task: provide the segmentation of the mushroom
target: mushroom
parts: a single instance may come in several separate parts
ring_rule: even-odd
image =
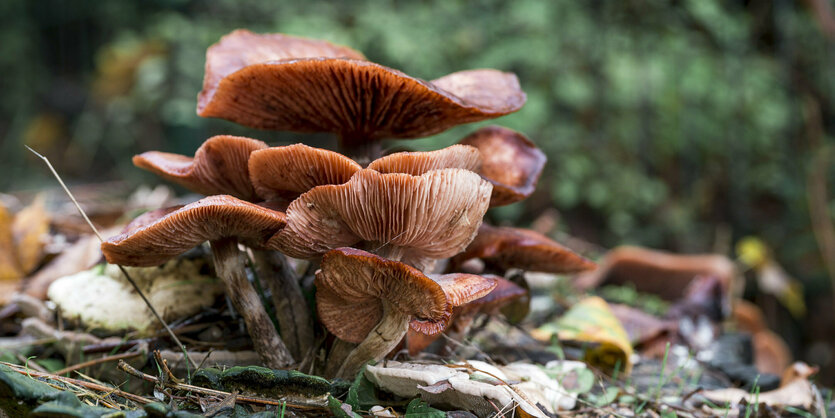
[[[197,113],[204,117],[220,117],[252,128],[304,132],[328,132],[338,134],[343,151],[368,162],[380,155],[380,140],[388,138],[415,138],[435,134],[457,125],[498,117],[519,110],[526,100],[515,75],[495,70],[485,69],[456,72],[429,82],[409,76],[401,72],[366,60],[362,54],[349,48],[321,41],[276,34],[257,34],[244,30],[235,30],[208,49],[203,88],[198,97]]]
[[[224,135],[208,138],[197,150],[193,158],[184,155],[155,151],[146,152],[133,157],[134,165],[152,172],[168,180],[181,185],[194,192],[206,195],[226,194],[250,201],[256,200],[255,191],[250,181],[248,170],[248,160],[251,152],[268,147],[264,142],[250,138]]]
[[[480,174],[494,186],[490,207],[507,205],[524,199],[533,193],[547,158],[543,152],[529,139],[520,133],[500,126],[489,126],[480,129],[461,140],[459,144],[472,146],[478,149],[482,155],[483,161]]]
[[[249,201],[260,200],[250,179],[250,159],[253,154],[268,147],[264,142],[244,137],[221,135],[212,137],[205,141],[196,152],[193,158],[177,154],[152,151],[135,156],[133,161],[136,166],[146,169],[196,192],[208,195],[227,194]],[[302,356],[313,341],[313,324],[307,303],[296,279],[286,268],[287,260],[281,255],[253,249],[253,257],[257,272],[270,289],[280,329],[291,352],[297,357]],[[273,195],[267,197],[271,209],[284,210],[289,200]]]
[[[676,300],[684,296],[686,289],[696,276],[714,276],[719,279],[725,296],[729,295],[736,269],[734,263],[725,256],[712,254],[692,255],[680,255],[662,251],[638,247],[623,246],[611,250],[604,258],[598,270],[578,276],[574,283],[579,289],[589,289],[606,283],[617,284],[632,283],[638,291],[655,294],[669,301]]]
[[[466,336],[476,316],[480,314],[497,315],[503,308],[513,305],[519,305],[519,309],[528,311],[528,290],[516,284],[511,281],[495,275],[484,275],[483,277],[495,280],[496,286],[489,293],[479,298],[453,308],[450,324],[444,331],[453,339],[460,340]],[[406,339],[409,353],[412,357],[422,351],[439,338],[442,334],[426,335],[410,329]]]
[[[315,280],[317,309],[324,326],[340,340],[351,343],[359,343],[341,364],[334,375],[344,378],[353,377],[362,365],[372,360],[378,361],[399,343],[409,328],[428,334],[438,333],[444,328],[451,315],[452,308],[478,298],[490,292],[496,285],[493,279],[467,274],[456,274],[428,277],[413,267],[353,248],[338,248],[325,254]],[[337,360],[330,358],[330,367],[335,368]]]
[[[482,224],[475,239],[468,246],[465,251],[452,258],[450,265],[452,270],[456,269],[468,260],[477,258],[482,260],[488,265],[502,272],[514,268],[530,271],[557,273],[574,273],[596,268],[594,263],[545,236],[534,231],[509,227],[498,227]]]
[[[257,248],[263,246],[269,238],[286,225],[284,213],[265,208],[227,195],[217,195],[208,197],[179,208],[172,208],[146,213],[128,225],[122,234],[110,238],[102,244],[102,251],[108,263],[132,266],[151,266],[158,265],[206,241],[210,242],[217,276],[224,282],[226,293],[236,310],[243,318],[256,350],[266,365],[273,368],[285,367],[293,363],[292,356],[278,334],[263,306],[258,295],[245,275],[245,259],[238,248],[238,242]]]
[[[252,183],[257,193],[262,199],[271,200],[275,199],[292,200],[316,186],[345,183],[357,172],[363,168],[353,160],[333,151],[311,147],[301,144],[273,147],[253,152],[249,160],[249,171]],[[403,152],[391,154],[371,162],[367,168],[383,173],[404,173],[417,176],[432,170],[451,168],[460,168],[477,172],[481,165],[481,157],[477,149],[463,145],[454,145],[440,150],[425,152]]]
[[[335,248],[362,244],[383,257],[408,264],[423,270],[432,264],[436,259],[449,257],[461,251],[472,239],[488,206],[491,185],[474,173],[463,169],[447,169],[431,171],[419,176],[399,173],[384,174],[368,169],[358,172],[345,184],[318,186],[303,194],[291,203],[287,210],[287,227],[270,239],[269,246],[295,258],[313,258]]]

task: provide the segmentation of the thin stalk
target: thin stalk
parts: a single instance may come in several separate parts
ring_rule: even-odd
[[[362,138],[355,138],[343,136],[339,142],[339,152],[353,159],[359,164],[364,167],[368,165],[372,161],[382,156],[382,143],[378,140],[370,140]]]
[[[227,238],[210,242],[217,276],[223,281],[226,288],[226,294],[237,312],[243,317],[248,332],[253,342],[255,350],[260,356],[267,367],[274,368],[284,368],[294,363],[293,357],[279,336],[262,303],[252,284],[248,281],[245,271],[245,260],[237,245],[237,238]]]
[[[379,361],[399,343],[407,333],[410,317],[384,301],[384,311],[382,320],[370,331],[368,335],[348,356],[342,364],[335,377],[340,377],[346,379],[351,379],[358,373],[362,366],[371,361]]]
[[[254,250],[253,254],[255,265],[263,284],[270,288],[272,300],[276,310],[276,315],[283,340],[292,354],[297,359],[302,360],[314,341],[313,324],[309,309],[295,273],[290,267],[285,256],[279,252]]]

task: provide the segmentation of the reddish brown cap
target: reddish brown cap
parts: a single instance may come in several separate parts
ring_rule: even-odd
[[[471,171],[456,169],[434,170],[420,176],[405,174],[382,174],[372,170],[360,170],[345,184],[319,186],[302,195],[287,208],[287,227],[270,240],[269,246],[295,258],[311,258],[335,248],[353,245],[364,241],[381,253],[411,265],[421,265],[425,260],[449,257],[461,251],[472,239],[487,209],[491,188],[490,184]]]
[[[676,300],[682,297],[691,282],[698,276],[715,276],[721,283],[726,295],[735,275],[735,264],[726,257],[719,255],[678,255],[667,252],[645,248],[624,246],[611,250],[601,263],[601,269],[576,277],[575,284],[582,290],[606,284],[620,285],[631,282],[638,291],[655,294],[667,300]]]
[[[483,164],[481,170],[482,176],[494,185],[491,201],[491,207],[507,205],[522,200],[533,193],[547,159],[544,153],[532,142],[522,134],[507,128],[496,126],[489,126],[478,130],[460,141],[460,144],[469,145],[477,148],[481,152]]]
[[[252,152],[267,147],[264,142],[250,138],[224,135],[210,137],[197,150],[193,158],[177,154],[153,151],[134,156],[133,162],[136,166],[150,171],[168,180],[179,184],[194,192],[206,195],[227,194],[246,200],[255,200],[255,192],[250,181],[247,162]]]
[[[371,162],[367,168],[383,173],[404,173],[418,176],[433,170],[452,168],[457,168],[477,172],[481,170],[481,154],[476,148],[464,145],[454,145],[440,150],[425,152],[400,152],[388,155]]]
[[[594,269],[596,264],[543,235],[536,232],[519,228],[503,227],[494,227],[484,223],[479,229],[478,234],[464,252],[454,257],[452,261],[453,266],[461,265],[464,261],[474,258],[479,258],[504,270],[511,268],[518,268],[524,270],[557,273],[572,273]]]
[[[147,213],[130,224],[123,233],[104,242],[101,247],[108,263],[133,266],[151,266],[158,265],[206,241],[211,241],[223,238],[234,237],[249,245],[262,246],[268,238],[286,225],[284,213],[275,211],[226,195],[217,195],[208,197],[180,208],[171,208]]]
[[[323,258],[321,268],[316,274],[317,309],[325,327],[340,339],[357,343],[362,341],[383,317],[383,299],[395,309],[414,318],[410,322],[411,328],[425,334],[438,333],[446,327],[453,307],[476,299],[490,292],[497,285],[494,279],[465,274],[454,274],[432,277],[428,277],[416,269],[400,262],[388,260],[367,252],[351,248],[340,248],[327,252]]]
[[[355,143],[386,138],[415,138],[437,133],[459,124],[494,118],[519,110],[526,100],[515,75],[494,70],[476,70],[454,73],[430,82],[411,77],[401,72],[365,60],[361,54],[353,50],[323,42],[276,34],[259,35],[240,30],[231,33],[209,48],[203,89],[198,98],[198,115],[205,117],[219,117],[253,128],[302,132],[330,132],[338,134],[346,141]]]
[[[332,151],[311,147],[301,144],[268,148],[253,152],[249,160],[249,171],[252,183],[257,194],[264,199],[274,199],[279,198],[292,199],[316,186],[330,184],[341,184],[346,182],[358,171],[362,169],[358,164],[349,158]]]

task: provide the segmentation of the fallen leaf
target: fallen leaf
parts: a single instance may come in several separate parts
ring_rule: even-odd
[[[0,203],[0,281],[17,280],[23,275],[17,261],[14,241],[12,229],[13,217],[4,206]]]
[[[740,389],[734,388],[706,391],[701,394],[713,403],[722,405],[728,403],[732,405],[738,405],[744,401],[749,404],[764,404],[770,406],[784,407],[789,406],[807,409],[811,408],[815,401],[815,390],[808,378],[818,370],[803,363],[795,363],[785,371],[781,385],[778,389],[760,393],[750,393]]]
[[[16,214],[12,223],[12,233],[15,244],[18,263],[22,273],[25,275],[36,269],[42,258],[45,239],[49,232],[50,218],[44,207],[44,199],[42,195],[38,195],[31,204]]]
[[[599,297],[593,296],[582,300],[569,309],[565,314],[554,322],[548,323],[532,332],[533,337],[545,341],[550,341],[555,334],[560,341],[572,341],[591,344],[585,349],[585,361],[604,370],[614,371],[619,363],[625,373],[629,373],[632,367],[631,358],[633,353],[633,349],[628,336],[621,323],[613,313],[606,301]]]

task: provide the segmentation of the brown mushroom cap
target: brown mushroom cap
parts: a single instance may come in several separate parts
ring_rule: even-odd
[[[193,157],[170,153],[154,151],[147,152],[133,157],[133,162],[136,166],[150,171],[168,180],[181,185],[194,192],[206,195],[227,194],[246,200],[255,200],[255,192],[249,178],[247,162],[252,152],[267,147],[264,142],[250,138],[224,135],[210,137],[198,149]]]
[[[682,255],[639,247],[623,246],[611,250],[604,258],[599,269],[577,277],[574,284],[583,290],[605,284],[620,285],[631,282],[639,292],[653,293],[667,300],[673,301],[682,297],[691,282],[698,276],[714,276],[718,278],[727,296],[737,270],[733,262],[724,256],[714,254]]]
[[[457,168],[477,172],[481,169],[481,153],[475,148],[470,146],[457,144],[439,150],[426,152],[400,152],[388,155],[371,162],[367,168],[383,173],[404,173],[418,176],[433,170],[452,168]]]
[[[345,184],[319,186],[303,194],[287,208],[287,227],[273,237],[269,243],[270,248],[277,249],[292,257],[311,258],[335,248],[353,245],[366,240],[388,254],[400,253],[398,259],[415,266],[426,260],[449,257],[461,251],[472,239],[487,209],[491,188],[490,184],[471,171],[456,169],[434,170],[420,176],[404,174],[382,174],[372,170],[360,170]]]
[[[396,309],[414,318],[410,322],[410,328],[426,334],[438,333],[446,327],[453,307],[481,297],[491,291],[497,285],[494,279],[466,274],[456,274],[428,277],[416,269],[400,262],[388,260],[367,252],[351,248],[339,248],[326,253],[322,261],[321,269],[316,273],[317,309],[325,327],[340,339],[356,343],[361,342],[383,317],[383,299]]]
[[[482,176],[494,185],[491,201],[491,207],[507,205],[524,199],[533,193],[547,159],[544,153],[532,142],[522,134],[507,128],[496,126],[489,126],[478,130],[461,140],[460,144],[469,145],[477,148],[481,152],[483,164],[481,170]]]
[[[203,89],[198,98],[198,115],[205,117],[219,117],[253,128],[302,132],[330,132],[338,134],[346,141],[354,144],[387,138],[413,138],[435,134],[456,125],[497,117],[519,110],[526,100],[515,75],[494,70],[473,70],[454,73],[430,82],[411,77],[401,72],[367,61],[356,51],[327,43],[276,34],[260,35],[240,30],[231,33],[209,48]]]
[[[474,258],[479,258],[502,269],[517,268],[524,270],[557,273],[573,273],[593,269],[597,266],[591,261],[579,255],[567,248],[543,235],[536,232],[519,228],[503,227],[498,227],[482,224],[477,235],[464,252],[454,257],[451,264],[455,266],[461,265],[464,261]]]
[[[347,182],[353,174],[362,169],[358,164],[349,158],[332,151],[311,147],[301,144],[267,148],[252,153],[249,160],[249,171],[252,183],[256,192],[261,198],[269,200],[279,198],[292,199],[316,186],[331,184],[341,184]]]
[[[152,266],[161,264],[173,257],[183,253],[205,241],[212,241],[223,238],[234,237],[249,245],[262,246],[268,238],[286,225],[284,213],[272,210],[226,195],[217,195],[208,197],[182,207],[167,211],[155,211],[137,219],[121,234],[110,238],[101,245],[102,252],[109,263],[133,266]]]

